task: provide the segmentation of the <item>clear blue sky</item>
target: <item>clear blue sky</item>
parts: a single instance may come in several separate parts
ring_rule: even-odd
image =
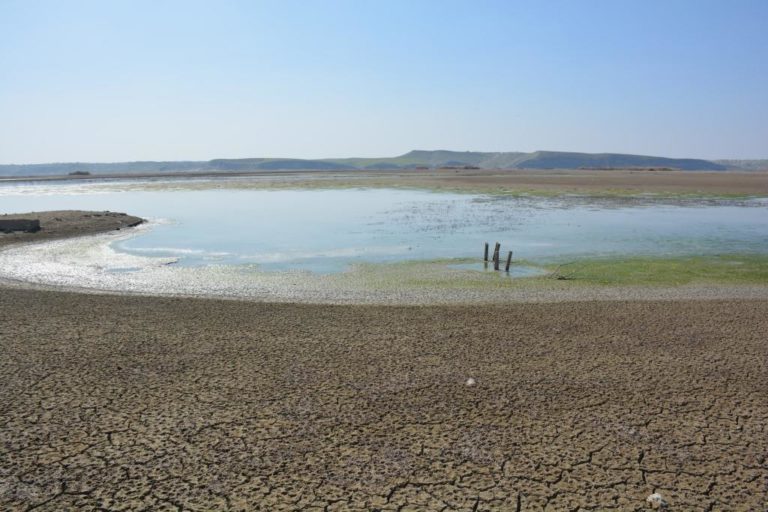
[[[200,159],[257,156],[325,157],[398,155],[414,148],[495,151],[553,150],[632,153],[710,158],[768,158],[768,0],[643,0],[501,1],[481,0],[217,1],[113,0],[77,1],[0,0],[0,163]]]

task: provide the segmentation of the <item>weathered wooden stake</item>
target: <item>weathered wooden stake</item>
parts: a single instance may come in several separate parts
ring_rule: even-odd
[[[486,262],[488,261],[489,251],[489,246],[488,242],[485,243],[484,252],[484,261]]]
[[[498,271],[499,269],[500,247],[500,243],[496,242],[493,256],[494,270]]]
[[[507,262],[506,260],[505,272],[509,273],[512,257],[513,251],[509,251],[508,253]]]

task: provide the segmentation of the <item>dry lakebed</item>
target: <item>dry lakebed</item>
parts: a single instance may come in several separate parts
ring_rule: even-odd
[[[365,305],[350,287],[330,301],[321,296],[300,303],[291,297],[185,297],[91,289],[7,280],[0,283],[0,510],[318,510],[555,510],[768,510],[768,298],[762,256],[719,256],[671,270],[672,260],[642,264],[687,279],[646,285],[635,281],[636,269],[612,263],[613,281],[601,282],[585,266],[579,279],[542,278],[490,282],[485,274],[453,287],[444,281],[431,288],[410,275],[410,287],[425,292],[430,301],[400,293],[404,306],[382,278],[380,299]],[[0,236],[0,254],[44,241],[136,229],[140,218],[108,212],[59,211],[41,215],[41,232]],[[492,300],[435,300],[466,288]],[[724,269],[745,268],[739,279]]]

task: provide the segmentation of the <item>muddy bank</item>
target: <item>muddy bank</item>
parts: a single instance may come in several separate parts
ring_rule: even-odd
[[[14,214],[0,215],[0,219],[30,219],[39,220],[41,229],[33,233],[22,232],[0,233],[0,247],[16,243],[44,241],[102,233],[137,226],[145,221],[141,218],[117,212],[104,212],[69,210],[60,211],[34,212]]]
[[[602,302],[494,306],[418,307],[283,305],[205,300],[106,296],[0,289],[0,508],[4,510],[57,510],[89,508],[215,510],[609,510],[644,510],[646,496],[659,491],[672,510],[763,510],[768,503],[768,366],[768,301]]]

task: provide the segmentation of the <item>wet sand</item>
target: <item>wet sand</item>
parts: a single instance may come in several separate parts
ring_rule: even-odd
[[[647,496],[658,491],[674,510],[766,510],[768,502],[768,300],[599,301],[471,306],[334,306],[68,293],[0,287],[0,510],[622,510],[645,510]]]

